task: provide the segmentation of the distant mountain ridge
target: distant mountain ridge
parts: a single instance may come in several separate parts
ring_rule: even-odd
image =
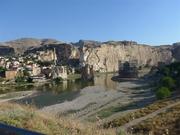
[[[45,39],[29,38],[22,38],[18,39],[5,42],[0,42],[1,49],[3,46],[7,46],[14,49],[14,53],[17,54],[22,54],[30,48],[34,47],[37,48],[35,47],[40,47],[44,45],[57,44],[61,44],[66,42],[55,40],[57,39]],[[91,40],[79,40],[78,42],[72,43],[68,43],[66,44],[70,44],[78,47],[87,46],[95,47],[103,44],[119,45],[120,44],[127,45],[134,44],[134,45],[138,44],[137,42],[133,41],[109,41],[103,42]],[[175,44],[176,46],[178,45],[176,44]],[[163,47],[162,45],[161,47]]]
[[[0,46],[4,47],[2,46],[7,46],[14,49],[15,54],[22,54],[30,48],[33,47],[39,47],[44,45],[53,44],[58,44],[63,42],[53,39],[44,39],[28,38],[21,38],[19,39],[14,40],[5,42],[2,43],[1,41]]]

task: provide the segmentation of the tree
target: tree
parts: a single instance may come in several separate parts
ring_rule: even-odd
[[[0,72],[5,72],[6,70],[6,68],[2,67],[0,67]]]
[[[33,78],[29,77],[27,77],[26,80],[27,83],[33,83]]]
[[[27,69],[24,69],[23,72],[23,76],[27,77],[31,76],[30,75]]]
[[[165,67],[161,69],[161,73],[166,76],[169,76],[170,74],[170,69],[167,67]]]
[[[156,96],[158,99],[163,99],[169,97],[171,95],[171,91],[166,87],[161,87],[157,89]]]
[[[168,76],[162,78],[160,84],[161,82],[161,85],[170,89],[174,88],[175,86],[175,82],[176,82],[172,77]]]
[[[38,61],[37,63],[41,66],[46,66],[47,67],[53,64],[53,61]]]
[[[25,83],[26,81],[25,77],[21,76],[17,76],[15,79],[15,82],[18,83]]]
[[[54,84],[58,84],[64,80],[60,77],[56,77],[58,78],[54,78],[53,81],[56,83]]]

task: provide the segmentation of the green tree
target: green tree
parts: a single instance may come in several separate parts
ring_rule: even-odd
[[[169,76],[170,74],[170,68],[166,67],[165,67],[161,69],[161,73],[166,76]]]
[[[176,82],[172,77],[168,76],[162,78],[160,83],[162,84],[160,85],[168,88],[171,89],[175,87],[176,83],[174,82]]]
[[[31,76],[30,75],[27,69],[24,69],[23,72],[23,76],[27,77]]]
[[[53,81],[56,83],[54,84],[58,84],[64,80],[60,77],[56,77],[58,78],[54,78]]]
[[[6,68],[2,67],[0,67],[0,72],[5,72],[6,70]]]
[[[33,83],[33,78],[29,77],[27,77],[26,80],[27,83]]]
[[[53,64],[53,61],[38,61],[37,63],[41,66],[49,66]]]
[[[18,83],[25,83],[26,81],[25,77],[21,76],[17,76],[15,79],[15,82]]]
[[[168,97],[171,96],[171,90],[170,92],[169,88],[165,87],[161,87],[157,89],[156,96],[158,99],[163,99]]]

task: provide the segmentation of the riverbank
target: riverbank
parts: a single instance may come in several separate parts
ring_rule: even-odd
[[[97,118],[99,118],[104,121],[108,119],[116,116],[116,117],[130,111],[133,111],[148,104],[149,104],[155,100],[154,95],[151,89],[151,88],[148,87],[148,83],[143,80],[136,80],[134,81],[119,82],[115,84],[117,85],[112,87],[115,89],[108,89],[108,90],[104,87],[100,85],[85,87],[84,89],[80,90],[78,96],[77,94],[75,98],[62,102],[48,106],[43,107],[40,111],[45,112],[51,113],[55,115],[70,117],[74,119],[78,119],[82,121],[89,121],[94,122],[98,120]]]
[[[154,94],[152,90],[147,81],[141,79],[122,82],[115,82],[110,79],[115,75],[113,74],[100,74],[95,77],[94,81],[90,84],[86,84],[80,81],[67,81],[67,83],[53,84],[45,84],[37,89],[33,88],[37,93],[32,94],[27,96],[17,99],[11,100],[11,101],[29,106],[32,105],[37,106],[36,112],[40,114],[47,114],[56,118],[57,119],[64,119],[72,121],[79,121],[79,123],[87,125],[96,125],[95,127],[98,129],[97,125],[110,121],[119,117],[127,114],[145,106],[152,103],[155,99]],[[3,97],[9,97],[4,95]],[[18,96],[15,92],[14,94]]]
[[[22,91],[18,92],[14,92],[3,94],[0,95],[0,103],[6,102],[9,101],[14,101],[29,97],[30,96],[32,96],[36,94],[38,92],[36,91]]]
[[[108,130],[100,129],[94,124],[83,124],[78,121],[73,120],[61,117],[62,118],[57,118],[54,116],[50,114],[46,113],[38,112],[36,108],[31,106],[26,106],[18,104],[3,102],[5,103],[0,103],[0,121],[3,123],[17,127],[26,129],[43,133],[49,135],[76,135],[116,135],[115,130],[109,129]]]

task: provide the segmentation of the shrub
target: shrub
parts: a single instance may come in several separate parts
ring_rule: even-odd
[[[54,82],[57,84],[63,81],[64,80],[60,77],[56,77],[58,78],[54,78],[53,81]]]
[[[31,77],[27,77],[19,76],[15,78],[15,82],[18,83],[33,83],[33,79]]]
[[[177,77],[176,85],[177,83],[177,88],[180,88],[180,77],[178,79]]]
[[[157,89],[156,96],[158,99],[163,99],[169,97],[171,94],[171,90],[170,92],[169,88],[165,87],[161,87]]]
[[[46,66],[47,67],[53,64],[55,62],[51,61],[38,61],[37,63],[41,66]]]
[[[5,72],[6,70],[6,68],[0,66],[0,72]]]
[[[167,67],[165,67],[161,69],[161,73],[166,76],[170,75],[170,69]]]
[[[33,78],[29,77],[26,79],[27,83],[33,83]]]
[[[161,85],[170,89],[175,87],[175,81],[172,77],[168,76],[167,77],[163,77],[161,80]]]
[[[16,83],[24,83],[26,81],[25,77],[16,77],[15,80]]]
[[[30,75],[27,69],[24,69],[23,72],[23,76],[29,77]]]

